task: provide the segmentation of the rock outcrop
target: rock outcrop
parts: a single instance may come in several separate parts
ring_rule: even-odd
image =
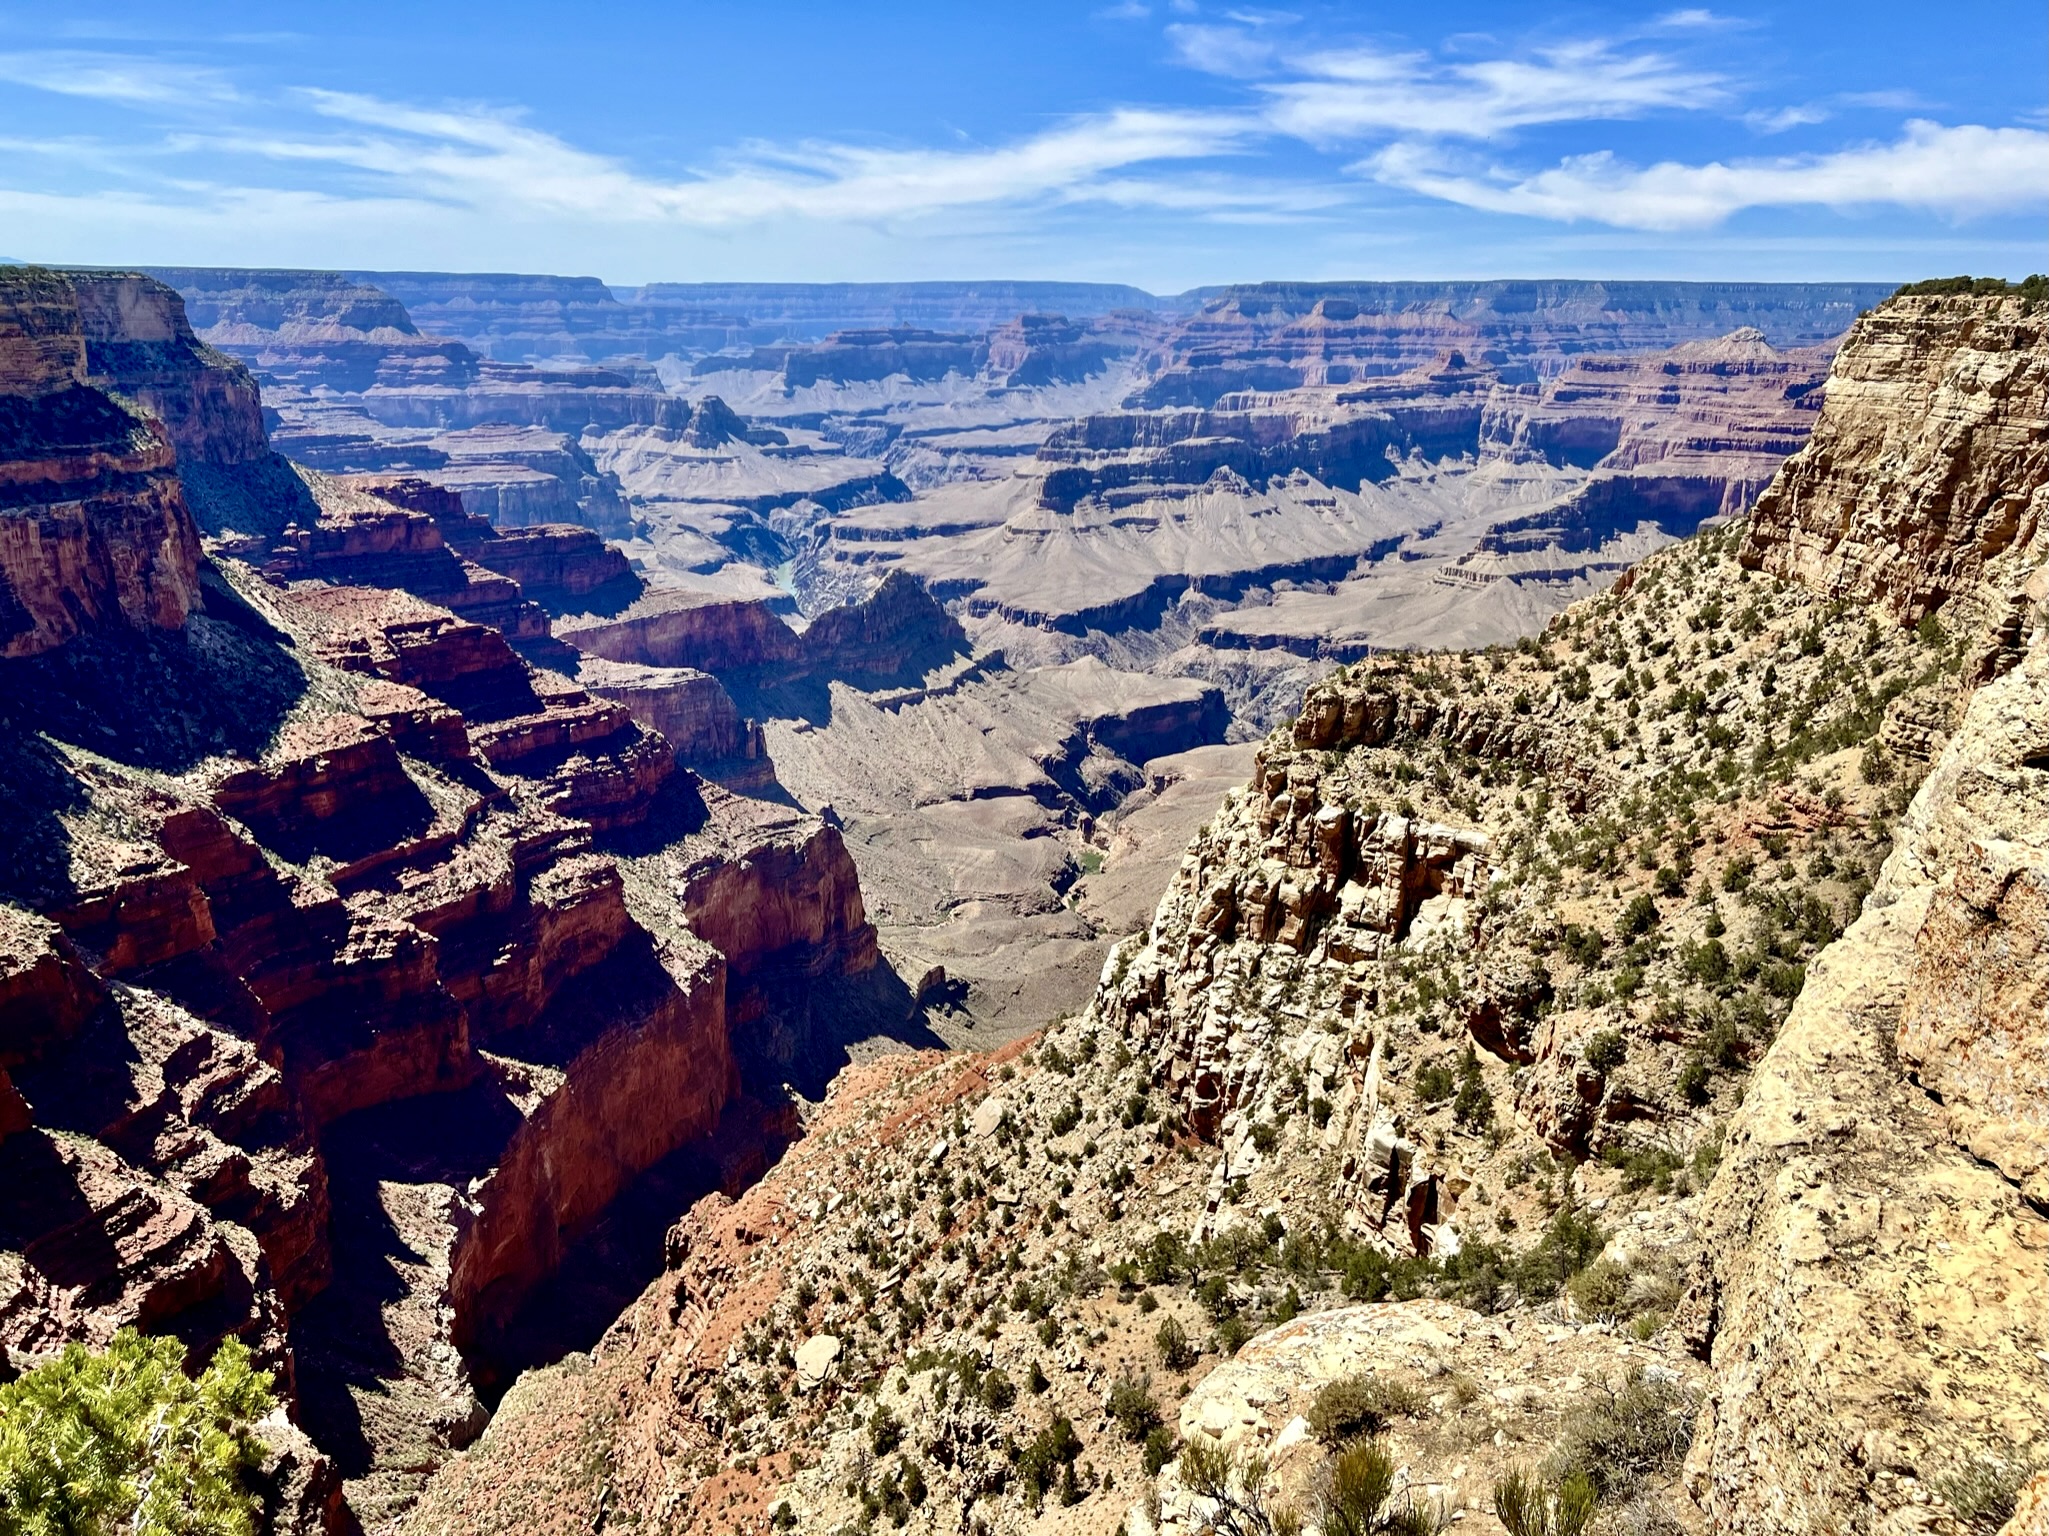
[[[64,275],[39,268],[9,268],[0,279],[0,446],[0,652],[9,657],[35,656],[104,623],[175,629],[198,599],[198,536],[175,473],[175,448],[163,425],[90,383],[87,339],[74,286]]]
[[[1827,385],[1827,404],[1810,447],[1760,498],[1746,538],[1745,562],[1844,598],[1880,598],[1901,622],[1911,624],[1949,599],[1971,591],[1988,565],[2029,540],[2039,514],[2029,500],[2049,472],[2049,317],[2027,300],[1916,296],[1896,299],[1858,322]]]
[[[590,693],[623,705],[637,722],[667,738],[679,758],[704,776],[738,791],[766,790],[774,783],[774,765],[769,761],[760,724],[743,717],[723,684],[711,674],[684,667],[637,666],[585,656],[578,668],[575,681]]]
[[[618,613],[571,615],[557,622],[556,633],[586,655],[628,665],[689,668],[719,674],[759,667],[785,665],[797,661],[800,649],[797,635],[762,601],[658,587]]]
[[[1861,918],[1818,962],[1736,1118],[1706,1209],[1706,1249],[1687,1305],[1687,1325],[1716,1374],[1688,1473],[1705,1510],[1730,1531],[1907,1530],[1922,1526],[1921,1506],[1957,1479],[2027,1471],[2049,1409],[2039,1367],[2049,1310],[2043,1150],[2049,1119],[2039,978],[2042,793],[2037,781],[2049,664],[2041,601],[2049,470],[2043,452],[2049,381],[2040,322],[2025,299],[1895,299],[1852,331],[1813,441],[1758,503],[1743,557],[1901,621],[1955,625],[1967,683],[2009,669],[1976,690],[1908,812]]]
[[[73,272],[67,275],[76,296],[86,342],[88,381],[134,398],[164,425],[184,465],[240,466],[267,457],[269,450],[256,382],[245,367],[195,338],[179,293],[155,279],[137,273]]]
[[[1979,1466],[2010,1467],[2038,1448],[2049,1405],[2039,1359],[2049,1342],[2049,1222],[2044,1213],[2043,1151],[2049,1114],[2040,985],[2043,795],[2021,764],[2038,746],[2049,697],[2049,651],[2038,649],[2021,668],[1980,690],[1916,800],[1861,919],[1819,959],[1733,1122],[1705,1213],[1706,1254],[1687,1308],[1697,1343],[1714,1367],[1713,1388],[1688,1467],[1697,1497],[1720,1528],[1741,1532],[1904,1531],[1924,1528],[1928,1494]]]

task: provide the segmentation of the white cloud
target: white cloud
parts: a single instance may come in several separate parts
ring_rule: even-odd
[[[1704,30],[1744,25],[1738,19],[1721,15],[1705,8],[1683,8],[1664,13],[1655,18],[1653,25],[1666,30]]]
[[[693,178],[665,180],[639,175],[617,160],[576,148],[507,114],[474,109],[422,109],[342,92],[301,92],[314,112],[363,130],[339,135],[250,135],[215,139],[214,146],[277,161],[325,163],[389,179],[408,194],[518,214],[714,226],[783,216],[850,221],[912,216],[953,208],[1055,197],[1071,201],[1091,198],[1098,179],[1136,165],[1214,157],[1236,151],[1257,127],[1255,120],[1225,114],[1124,109],[1076,120],[1011,144],[962,150],[877,148],[824,142],[744,146],[717,168]]]
[[[2020,128],[1950,127],[1916,120],[1896,143],[1866,145],[1823,155],[1689,165],[1669,161],[1637,169],[1606,152],[1573,157],[1535,175],[1471,174],[1449,169],[1434,150],[1413,144],[1393,145],[1357,168],[1385,183],[1472,208],[1566,222],[1589,221],[1622,227],[1666,232],[1710,228],[1747,208],[1817,205],[1843,209],[1886,203],[1955,218],[2040,207],[2049,201],[2049,133]]]
[[[1819,104],[1809,103],[1773,109],[1755,110],[1744,114],[1744,122],[1758,131],[1767,134],[1783,132],[1796,127],[1818,124],[1834,116],[1831,110]]]
[[[1178,23],[1167,26],[1165,32],[1178,62],[1203,72],[1226,77],[1249,78],[1267,73],[1273,62],[1276,50],[1272,42],[1255,35],[1244,27]]]
[[[227,77],[215,69],[116,53],[69,50],[0,53],[0,80],[56,94],[135,105],[164,106],[230,102],[238,97]]]
[[[1262,87],[1270,99],[1268,118],[1281,131],[1320,144],[1391,134],[1489,139],[1519,128],[1549,123],[1633,118],[1658,109],[1697,109],[1720,102],[1727,90],[1720,76],[1686,67],[1656,52],[1620,53],[1601,41],[1547,47],[1525,58],[1503,58],[1443,65],[1420,53],[1393,53],[1365,48],[1319,53],[1293,62],[1304,78]]]

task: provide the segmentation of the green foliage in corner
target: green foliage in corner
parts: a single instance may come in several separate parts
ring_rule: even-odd
[[[1961,276],[1923,280],[1904,285],[1896,291],[1895,296],[1952,296],[2013,294],[2029,301],[2049,296],[2049,275],[2033,274],[2017,283],[2002,278]]]
[[[195,1381],[182,1370],[185,1348],[177,1339],[146,1337],[124,1329],[103,1354],[72,1344],[61,1357],[0,1388],[0,1533],[12,1536],[251,1536],[261,1502],[247,1485],[264,1454],[253,1425],[275,1405],[270,1374],[252,1369],[248,1349],[230,1339]]]

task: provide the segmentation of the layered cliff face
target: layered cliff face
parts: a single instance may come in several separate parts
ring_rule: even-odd
[[[1517,1468],[1556,1487],[1575,1470],[1618,1529],[1997,1531],[2043,1457],[2044,1265],[2039,772],[2044,656],[2040,473],[2007,479],[2013,529],[1932,622],[1903,626],[1901,562],[1874,560],[1863,583],[1814,586],[1756,570],[1742,523],[1661,552],[1518,648],[1383,658],[1322,683],[1192,844],[1149,928],[1113,949],[1089,1010],[992,1059],[901,1062],[842,1084],[800,1149],[740,1201],[705,1201],[671,1234],[671,1267],[583,1369],[536,1376],[422,1505],[423,1529],[507,1529],[505,1510],[569,1523],[614,1510],[811,1529],[886,1517],[913,1529],[1027,1531],[1054,1517],[1148,1532],[1258,1525],[1310,1507],[1333,1440],[1371,1430],[1388,1452],[1398,1495],[1482,1531]],[[1950,492],[2040,408],[2039,387],[1941,440],[1886,511],[1978,543],[1981,504]],[[1831,392],[1813,446],[1784,468],[1765,509],[1826,462],[1831,440],[1888,441],[1854,391]],[[2023,300],[1986,297],[1968,334],[2006,325],[2014,346],[1955,358],[1956,376],[2031,377]],[[1955,377],[1931,352],[1891,431],[1911,438]],[[1838,372],[1857,378],[1895,317],[1883,307],[1848,342]],[[602,1445],[604,1476],[570,1462],[569,1443]],[[1935,576],[1969,557],[1926,551]]]
[[[92,382],[129,394],[162,423],[185,464],[241,465],[264,457],[268,452],[257,385],[245,367],[199,342],[190,327],[180,295],[163,284],[140,274],[75,272],[69,275],[87,342],[87,367]]]
[[[1412,369],[1448,347],[1504,369],[1514,383],[1552,374],[1582,353],[1654,350],[1756,326],[1776,345],[1817,343],[1842,332],[1859,310],[1882,299],[1889,289],[1875,285],[1552,282],[1261,284],[1227,290],[1182,323],[1168,343],[1161,371],[1133,402],[1149,406],[1204,406],[1228,392],[1350,383]]]
[[[511,642],[547,640],[548,616],[513,581],[455,552],[499,540],[443,491],[407,482],[353,487],[309,471],[295,480],[313,513],[279,536],[225,542],[268,563],[203,559],[177,465],[235,463],[235,422],[216,445],[203,407],[180,418],[192,445],[88,383],[96,354],[77,285],[64,275],[12,268],[0,304],[10,582],[27,619],[0,667],[8,794],[0,822],[0,1158],[11,1170],[0,1222],[0,1342],[31,1356],[132,1325],[182,1337],[201,1355],[228,1334],[248,1339],[348,1485],[357,1516],[377,1525],[401,1513],[429,1469],[482,1423],[478,1394],[527,1359],[523,1315],[580,1240],[648,1169],[714,1133],[742,1094],[741,1062],[777,1030],[792,976],[823,990],[876,962],[857,879],[835,829],[795,811],[751,809],[678,767],[671,744],[620,705],[528,664]],[[196,351],[156,284],[104,278],[93,326],[121,326],[111,366],[152,369],[166,412],[225,399],[203,375],[247,376]],[[542,529],[510,560],[585,598],[629,575],[615,553]]]
[[[2026,542],[2035,527],[2030,497],[2049,470],[2049,423],[2044,414],[2047,316],[2028,302],[1933,296],[1897,299],[1859,322],[1828,385],[1828,405],[1809,452],[1759,500],[1743,554],[1748,564],[1849,599],[1878,597],[1906,624],[1974,588],[1987,566]]]
[[[176,629],[198,599],[198,537],[175,473],[175,447],[162,424],[89,383],[88,341],[74,284],[61,274],[37,268],[11,268],[0,274],[0,402],[0,542],[0,627],[6,657],[37,656],[101,624]]]
[[[690,407],[669,397],[645,369],[544,369],[481,358],[461,341],[421,333],[401,303],[382,290],[335,274],[163,268],[155,274],[182,294],[206,341],[246,363],[269,391],[266,403],[275,415],[275,446],[296,460],[331,471],[413,471],[466,494],[472,511],[515,526],[575,520],[614,534],[630,533],[631,522],[615,482],[593,464],[577,440],[586,429],[682,428]]]
[[[1318,664],[1353,661],[1390,647],[1513,640],[1661,546],[1744,508],[1814,423],[1829,348],[1777,349],[1751,330],[1658,352],[1589,356],[1545,382],[1509,384],[1504,364],[1453,349],[1402,373],[1222,398],[1216,408],[1096,411],[1046,433],[1029,465],[921,491],[912,504],[856,511],[816,524],[794,568],[800,591],[816,602],[872,583],[878,571],[908,568],[958,610],[976,643],[1031,665],[1083,656],[1221,685],[1240,734],[1249,735],[1292,709]]]
[[[1481,453],[1495,459],[1590,468],[1590,479],[1549,508],[1497,522],[1441,579],[1479,587],[1503,577],[1529,583],[1623,568],[1641,555],[1642,532],[1658,538],[1686,536],[1710,520],[1741,515],[1808,436],[1819,411],[1834,344],[1780,351],[1753,328],[1659,353],[1582,358],[1538,387],[1495,392],[1481,427]]]

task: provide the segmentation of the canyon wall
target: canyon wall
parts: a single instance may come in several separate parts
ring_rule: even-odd
[[[399,1514],[434,1461],[474,1432],[521,1308],[637,1176],[716,1129],[738,1095],[747,1030],[772,1028],[778,981],[824,986],[875,965],[874,935],[838,831],[814,817],[737,800],[677,765],[675,748],[625,707],[523,659],[514,643],[575,666],[519,583],[465,554],[493,555],[567,602],[634,581],[620,557],[580,529],[499,534],[446,491],[405,478],[348,483],[306,470],[290,478],[310,512],[272,537],[240,534],[207,560],[180,485],[181,466],[239,467],[267,457],[245,371],[195,343],[171,292],[149,279],[12,269],[0,276],[5,575],[18,619],[0,669],[11,796],[0,821],[4,861],[0,1153],[14,1172],[0,1220],[0,1334],[31,1356],[128,1325],[178,1334],[202,1354],[226,1334],[247,1338],[373,1522]],[[715,709],[692,749],[744,756],[747,725]],[[419,1267],[384,1254],[378,1231],[400,1231]],[[163,411],[163,421],[95,387],[101,379]]]
[[[0,274],[0,411],[0,438],[8,455],[0,467],[0,644],[7,657],[35,656],[105,622],[176,629],[197,600],[198,538],[175,473],[176,450],[164,425],[90,383],[89,345],[74,287],[64,276],[40,268],[11,268]]]
[[[1743,554],[1747,563],[1845,598],[1879,599],[1908,624],[1975,586],[1988,566],[2027,542],[2036,524],[2030,498],[2049,470],[2049,425],[2043,415],[2048,317],[2022,303],[1989,304],[1970,297],[1917,296],[1895,300],[1858,323],[1827,386],[1827,405],[1808,450],[1760,498]]]
[[[1519,382],[1555,373],[1579,354],[1655,350],[1755,326],[1777,346],[1816,344],[1842,332],[1859,311],[1889,294],[1887,284],[1748,284],[1555,281],[1536,282],[1260,284],[1228,289],[1178,326],[1157,375],[1133,401],[1146,406],[1205,406],[1228,392],[1284,390],[1314,385],[1351,383],[1413,369],[1448,348],[1457,348]]]
[[[1324,1088],[1346,1222],[1423,1253],[1471,1247],[1499,1216],[1498,1156],[1519,1135],[1624,1167],[1646,1124],[1676,1153],[1730,1115],[1699,1224],[1677,1338],[1708,1364],[1684,1487],[1715,1530],[1922,1530],[1973,1476],[2004,1475],[2039,1454],[2044,1328],[2041,1018],[2027,959],[2038,951],[2036,786],[2023,770],[2041,716],[2044,349],[2035,306],[2022,297],[1904,298],[1879,307],[1845,339],[1810,444],[1787,462],[1746,522],[1642,564],[1608,596],[1569,614],[1490,678],[1461,657],[1379,661],[1312,691],[1289,735],[1269,740],[1255,781],[1199,836],[1144,941],[1113,957],[1097,1007],[1152,1047],[1155,1079],[1261,1199],[1266,1165],[1250,1133],[1285,1113],[1299,1063]],[[1719,1014],[1692,1000],[1736,923],[1696,924],[1746,888],[1748,853],[1849,836],[1880,871],[1859,916],[1820,859],[1796,899],[1827,918],[1793,946],[1748,942],[1801,963],[1744,1046],[1749,1080],[1718,1087],[1712,1055],[1682,1053]],[[1418,973],[1456,1001],[1438,1025],[1477,1048],[1477,1085],[1498,1060],[1521,1068],[1488,1094],[1515,1107],[1506,1144],[1466,1145],[1429,1110],[1434,1005],[1413,990]],[[1643,895],[1625,870],[1606,891],[1569,878],[1582,848],[1655,804],[1666,821],[1642,832]],[[1644,640],[1679,693],[1654,741],[1639,734]],[[1300,1021],[1357,1009],[1349,1080]],[[1686,769],[1727,751],[1721,806],[1691,809]],[[1391,749],[1435,792],[1400,791],[1367,764]],[[1606,966],[1604,929],[1627,947],[1626,988],[1586,984]],[[1666,905],[1711,850],[1721,867],[1686,907]],[[1788,738],[1769,732],[1781,686],[1804,702]],[[1213,1179],[1202,1221],[1224,1222],[1236,1197]],[[1873,788],[1927,771],[1918,796]],[[1727,646],[1710,638],[1736,606],[1745,611]],[[1620,1190],[1579,1173],[1612,1214]],[[1787,577],[1768,598],[1755,570]]]

